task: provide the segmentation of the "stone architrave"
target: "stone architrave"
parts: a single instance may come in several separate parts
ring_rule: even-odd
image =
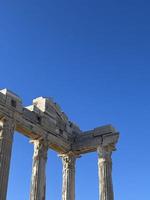
[[[12,147],[14,131],[15,125],[13,120],[8,118],[4,118],[0,120],[0,200],[6,200],[7,192],[8,180],[9,176],[9,172],[11,157]]]
[[[33,140],[30,142],[34,144],[33,167],[32,168],[31,192],[30,195],[30,200],[45,200],[46,182],[46,174],[45,176],[46,164],[47,158],[48,146],[46,142],[38,140]]]
[[[62,157],[63,169],[62,174],[63,178],[62,187],[62,200],[75,200],[75,164],[77,156],[73,155],[69,155],[65,154],[64,155],[60,155],[61,159]]]
[[[114,145],[110,145],[108,146],[102,147],[98,147],[98,165],[99,183],[99,200],[114,200],[113,186],[112,181],[112,161],[111,156],[112,152],[115,148],[114,149]]]

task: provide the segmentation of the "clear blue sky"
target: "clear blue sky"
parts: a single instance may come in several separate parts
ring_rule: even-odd
[[[108,0],[104,1],[98,0],[62,0],[20,0],[1,0],[0,6],[0,87],[3,88],[7,87],[22,97],[24,106],[32,104],[32,99],[38,96],[52,96],[61,106],[68,116],[80,126],[82,130],[88,130],[97,126],[112,123],[121,133],[119,142],[117,146],[117,151],[113,153],[113,177],[115,196],[115,200],[148,200],[150,196],[149,184],[150,180],[150,133],[149,129],[150,113],[150,1],[140,0],[113,0]],[[29,194],[33,147],[29,144],[28,139],[17,133],[15,135],[7,200],[29,200]],[[98,200],[97,156],[95,152],[80,158],[77,162],[76,185],[76,200]],[[49,156],[47,166],[47,195],[46,200],[61,200],[61,161],[53,151],[49,151]]]

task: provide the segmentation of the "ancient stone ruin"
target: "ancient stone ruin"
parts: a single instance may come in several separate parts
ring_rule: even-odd
[[[63,179],[62,188],[62,200],[75,200],[75,165],[76,159],[80,158],[80,155],[87,153],[96,151],[98,155],[99,192],[99,200],[114,200],[112,178],[112,162],[111,155],[115,148],[116,143],[119,137],[119,133],[110,125],[95,128],[85,132],[81,131],[79,127],[72,122],[68,120],[67,116],[61,110],[59,106],[50,99],[41,97],[34,99],[32,105],[27,107],[23,107],[21,99],[15,94],[7,89],[0,90],[0,200],[6,200],[11,155],[14,132],[15,130],[28,137],[34,146],[33,164],[32,169],[31,187],[30,200],[45,200],[45,195],[46,181],[45,172],[48,148],[55,150],[61,156],[63,167],[63,171],[62,175]]]

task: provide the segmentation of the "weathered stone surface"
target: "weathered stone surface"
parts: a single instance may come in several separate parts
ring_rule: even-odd
[[[46,182],[45,170],[46,166],[47,156],[48,147],[46,143],[46,142],[38,140],[34,140],[32,141],[31,141],[34,145],[33,166],[32,169],[31,191],[30,196],[30,200],[45,200]]]
[[[67,153],[73,151],[78,154],[89,153],[87,152],[96,151],[97,147],[102,143],[113,143],[113,141],[118,139],[118,134],[116,130],[110,125],[96,128],[90,131],[86,132],[82,132],[77,125],[69,121],[65,114],[61,111],[59,106],[57,104],[53,103],[51,99],[41,97],[33,100],[33,105],[29,106],[25,108],[22,106],[21,101],[18,96],[5,89],[1,91],[0,96],[0,116],[8,116],[12,118],[16,121],[16,130],[22,133],[32,139],[44,138],[46,137],[50,148],[51,148],[60,153]],[[10,104],[11,100],[16,101],[16,108]],[[7,98],[10,101],[6,101]]]
[[[13,134],[15,126],[14,121],[11,119],[4,117],[6,118],[1,119],[0,122],[0,200],[6,200],[7,190],[8,181],[9,173],[10,164],[12,148],[13,138]]]
[[[74,123],[70,121],[66,115],[61,109],[52,99],[40,97],[33,100],[33,104],[24,108],[19,96],[6,89],[0,91],[0,200],[6,200],[6,196],[8,179],[11,154],[13,135],[13,131],[16,130],[33,140],[34,147],[33,166],[30,200],[45,200],[45,171],[48,147],[56,151],[61,155],[63,163],[63,179],[62,200],[75,200],[75,162],[78,155],[95,151],[98,149],[98,165],[101,191],[100,195],[102,200],[113,200],[113,193],[111,173],[112,167],[111,154],[112,148],[112,144],[116,144],[120,135],[113,126],[109,125],[103,126],[84,132]]]
[[[110,145],[105,147],[99,146],[98,149],[98,165],[99,183],[99,200],[114,200],[113,188],[112,179],[112,161],[111,156],[112,152],[115,148],[114,149],[114,145]]]
[[[119,135],[119,133],[115,130],[113,126],[109,125],[104,126],[100,127],[99,127],[95,129],[88,131],[84,132],[76,137],[73,144],[72,145],[72,151],[80,154],[84,154],[85,153],[97,151],[98,146],[104,146],[108,145],[112,143],[116,143],[118,139]]]
[[[75,168],[76,156],[72,155],[60,155],[61,159],[62,157],[63,169],[62,174],[63,178],[62,189],[62,200],[75,200]]]
[[[22,133],[28,137],[32,139],[35,139],[43,137],[44,138],[46,137],[49,142],[49,147],[61,153],[62,153],[66,152],[70,150],[70,144],[72,140],[69,140],[69,137],[66,139],[62,133],[62,129],[54,124],[52,127],[52,121],[54,121],[50,116],[46,116],[41,110],[40,114],[32,110],[28,110],[32,108],[23,108],[22,106],[22,112],[20,112],[21,108],[19,103],[16,104],[19,105],[19,108],[7,103],[6,99],[10,99],[14,100],[14,93],[12,96],[10,90],[9,93],[0,93],[0,117],[7,116],[14,119],[16,122],[16,130]],[[18,102],[18,95],[17,97],[16,102]],[[49,122],[49,126],[47,125]],[[11,102],[11,100],[8,101]]]

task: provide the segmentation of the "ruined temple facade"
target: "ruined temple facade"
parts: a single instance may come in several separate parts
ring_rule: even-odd
[[[99,191],[99,200],[114,200],[112,177],[112,160],[111,156],[119,137],[119,134],[113,126],[109,125],[95,128],[85,132],[81,131],[79,127],[68,119],[66,115],[57,104],[52,101],[52,99],[40,97],[33,100],[33,104],[27,107],[23,107],[21,99],[16,94],[6,89],[0,90],[0,200],[6,200],[10,165],[12,148],[13,143],[14,131],[18,131],[29,138],[34,147],[31,183],[30,200],[45,200],[46,178],[46,172],[45,174],[48,149],[52,149],[57,152],[62,160],[63,169],[62,174],[63,179],[62,186],[62,200],[75,200],[75,166],[76,160],[80,158],[81,155],[92,152],[97,152],[98,158]]]

